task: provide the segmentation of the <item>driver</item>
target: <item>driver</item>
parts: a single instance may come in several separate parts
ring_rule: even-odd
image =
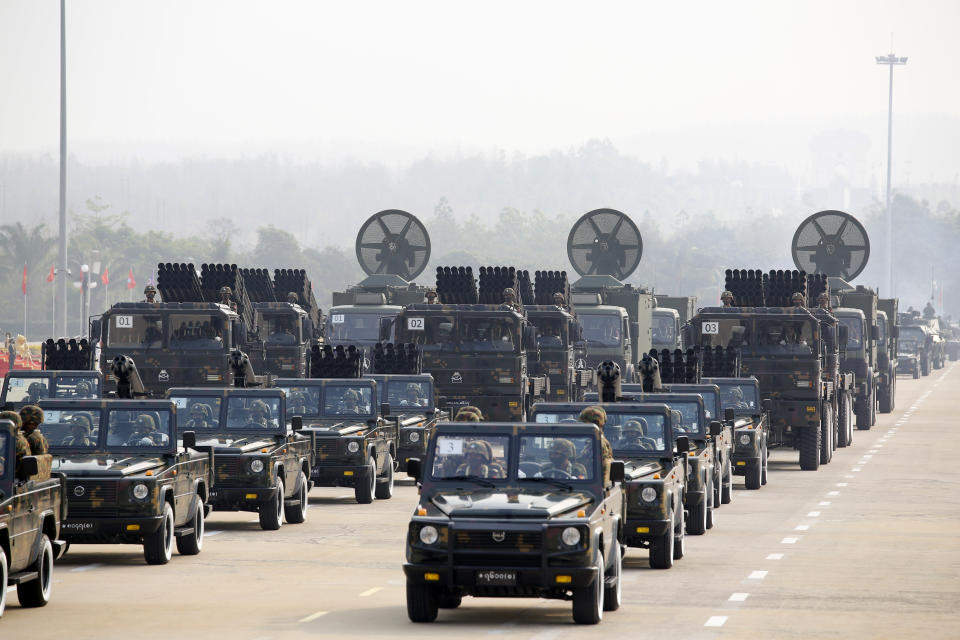
[[[732,405],[736,409],[748,409],[749,405],[744,401],[742,390],[737,386],[733,386],[724,393],[724,405]]]
[[[426,401],[421,398],[421,392],[420,385],[416,383],[409,383],[406,387],[405,396],[403,400],[401,400],[401,405],[408,406],[408,405],[417,406],[426,406]]]
[[[191,430],[204,429],[210,429],[214,427],[210,420],[211,414],[210,407],[204,403],[196,402],[190,407],[190,417],[186,424],[186,428]]]
[[[456,475],[460,475],[477,476],[485,478],[491,477],[492,470],[491,465],[490,445],[482,440],[475,440],[466,444],[464,451],[466,460],[456,468]]]
[[[640,449],[645,450],[652,450],[656,448],[656,442],[651,438],[646,437],[646,433],[648,425],[644,417],[627,420],[622,429],[623,434],[620,441],[620,446],[624,448]]]
[[[576,454],[576,449],[574,445],[570,440],[562,438],[553,439],[549,454],[550,460],[542,467],[541,472],[536,476],[541,477],[550,477],[550,472],[561,472],[567,476],[573,478],[585,478],[587,474],[586,468],[581,464],[574,461]]]
[[[65,438],[61,444],[64,446],[85,447],[92,447],[96,444],[90,437],[92,429],[92,420],[87,414],[76,414],[71,418],[70,425],[70,435]]]
[[[33,382],[28,386],[27,393],[27,400],[29,404],[37,404],[43,396],[43,385],[39,382]]]
[[[75,391],[77,398],[91,398],[92,394],[90,386],[87,382],[81,381],[76,384]]]
[[[305,393],[299,391],[291,393],[289,408],[290,412],[295,415],[303,415],[307,413],[307,405]]]
[[[341,399],[342,413],[360,414],[365,413],[361,410],[360,403],[360,394],[354,389],[347,389],[344,393]]]
[[[128,446],[159,446],[163,444],[165,439],[165,435],[158,432],[155,420],[152,415],[141,414],[136,418],[135,425],[135,429],[133,433],[126,444]]]
[[[264,401],[260,400],[254,400],[249,407],[249,414],[248,421],[244,428],[270,428],[268,420],[270,415],[270,409]]]

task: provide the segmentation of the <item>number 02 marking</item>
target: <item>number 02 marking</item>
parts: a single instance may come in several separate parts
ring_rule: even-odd
[[[420,317],[411,317],[407,319],[407,329],[413,331],[424,331],[424,318]]]

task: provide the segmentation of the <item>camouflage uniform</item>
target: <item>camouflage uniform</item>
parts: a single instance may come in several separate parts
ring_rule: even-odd
[[[360,397],[357,391],[353,389],[348,389],[343,395],[341,401],[344,407],[345,412],[359,414],[363,413],[360,408]]]
[[[791,303],[793,307],[802,308],[804,307],[805,299],[802,293],[798,292],[794,292],[791,296]]]
[[[584,409],[579,416],[579,421],[581,422],[594,424],[600,428],[601,432],[602,457],[604,480],[605,484],[609,484],[609,472],[610,464],[613,459],[613,452],[612,447],[607,439],[603,434],[603,429],[605,425],[607,417],[605,410],[600,405],[594,405]]]
[[[516,292],[511,288],[506,288],[503,292],[503,305],[516,311],[522,312],[522,307],[519,305]]]
[[[491,475],[491,456],[489,444],[481,440],[477,440],[467,444],[464,449],[464,453],[466,457],[466,461],[458,466],[456,470],[456,475],[473,475],[485,478],[492,477],[497,477]]]
[[[190,430],[203,429],[210,429],[214,426],[210,421],[210,408],[205,404],[199,402],[192,405],[190,411],[190,418],[186,423],[185,428]]]
[[[726,290],[721,293],[720,297],[723,307],[733,307],[734,297],[732,291]]]
[[[250,404],[250,415],[247,426],[265,427],[269,427],[268,419],[270,412],[269,408],[266,403],[261,400],[256,400]]]
[[[145,298],[140,302],[151,303],[156,303],[155,296],[156,298],[157,290],[153,285],[148,285],[144,288],[144,292]]]
[[[553,471],[559,471],[573,478],[586,478],[587,474],[586,468],[581,464],[573,461],[576,457],[577,452],[574,445],[570,440],[557,438],[552,441],[550,452],[550,462],[546,463],[541,469],[541,475]]]
[[[424,406],[423,401],[420,395],[420,385],[416,383],[409,383],[406,388],[406,397],[403,399],[402,404],[417,406]]]
[[[132,445],[137,446],[159,446],[163,444],[161,435],[157,431],[157,427],[153,416],[142,414],[136,418],[137,429],[131,436],[126,444],[128,446]]]
[[[831,312],[829,296],[826,292],[817,295],[817,303],[819,308],[829,312],[830,310]]]
[[[307,403],[305,395],[301,392],[293,392],[290,397],[290,401],[288,405],[288,410],[295,415],[304,415],[307,411]]]
[[[620,446],[624,448],[638,448],[644,450],[656,449],[656,442],[651,438],[646,437],[647,422],[642,418],[628,420],[624,425],[622,431],[623,435],[620,442]]]
[[[20,416],[22,423],[21,430],[30,446],[31,454],[35,456],[47,454],[49,449],[47,441],[39,429],[39,425],[43,423],[44,415],[42,409],[35,405],[26,405],[20,409]]]
[[[425,293],[425,299],[426,303],[431,304],[438,304],[438,299],[437,292],[433,289],[428,289]]]
[[[95,442],[89,438],[92,428],[92,420],[87,416],[83,414],[76,414],[71,420],[71,435],[65,438],[61,443],[63,446],[86,447],[95,446]]]
[[[566,311],[570,311],[567,305],[563,294],[558,292],[553,294],[553,304]]]
[[[15,443],[16,447],[15,456],[15,469],[18,470],[22,459],[26,456],[31,455],[30,446],[20,429],[22,423],[19,413],[10,410],[0,412],[0,420],[8,420],[14,423],[16,427],[16,438]]]

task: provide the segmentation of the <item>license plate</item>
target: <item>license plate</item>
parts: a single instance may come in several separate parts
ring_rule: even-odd
[[[94,531],[98,524],[94,522],[74,521],[61,523],[61,531],[68,533],[89,533]]]
[[[483,571],[478,571],[476,575],[476,583],[480,586],[512,586],[516,585],[517,579],[516,571],[490,570]]]

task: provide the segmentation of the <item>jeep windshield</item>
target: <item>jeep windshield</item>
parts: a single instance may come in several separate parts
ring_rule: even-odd
[[[283,387],[287,400],[287,415],[292,416],[317,417],[321,415],[320,400],[322,386],[308,386]]]
[[[391,317],[391,314],[364,313],[350,312],[337,312],[331,314],[326,326],[329,340],[340,342],[348,342],[354,340],[375,341],[379,340],[380,321],[381,317]]]
[[[50,379],[46,377],[24,376],[19,376],[14,371],[6,375],[4,402],[11,403],[23,403],[36,404],[39,400],[50,397]]]
[[[902,326],[900,333],[899,350],[903,351],[908,343],[913,346],[905,353],[916,353],[926,342],[926,335],[920,327],[914,326]]]
[[[390,380],[384,385],[386,401],[392,409],[425,408],[432,406],[433,402],[433,387],[431,383],[426,381],[402,380]]]
[[[520,448],[517,473],[520,480],[535,480],[543,478],[561,480],[592,480],[595,472],[595,454],[594,447],[595,439],[588,436],[579,436],[573,435],[565,437],[537,435],[522,435],[520,439]]]
[[[909,355],[916,355],[919,351],[919,347],[920,343],[914,338],[910,337],[904,338],[901,333],[901,337],[898,342],[897,348],[898,354]]]
[[[509,437],[497,435],[458,435],[439,435],[433,439],[433,464],[430,477],[435,480],[447,480],[476,478],[483,479],[504,479],[508,477],[509,463]]]
[[[162,315],[158,313],[123,313],[110,316],[109,322],[105,323],[106,337],[106,346],[113,348],[159,349],[163,347],[163,337],[164,323]]]
[[[721,403],[722,409],[732,408],[736,411],[754,410],[758,407],[757,388],[751,384],[742,384],[722,382],[716,382],[720,389]]]
[[[280,397],[232,395],[227,398],[227,415],[225,428],[221,431],[228,432],[239,430],[251,430],[277,432],[286,429],[286,425],[280,425]]]
[[[101,409],[87,408],[80,409],[46,409],[42,431],[49,444],[51,451],[61,449],[95,449],[98,442],[102,413]]]
[[[323,415],[329,417],[371,417],[373,413],[373,396],[372,387],[367,385],[354,385],[338,384],[336,385],[325,385],[323,395]]]
[[[700,403],[693,401],[687,401],[671,399],[665,399],[661,401],[669,406],[671,410],[679,412],[680,416],[680,422],[674,425],[674,436],[684,435],[699,439],[706,438],[705,426],[701,419],[701,412]]]
[[[622,339],[622,322],[620,314],[603,314],[580,312],[579,316],[583,329],[583,337],[589,346],[600,347],[619,347]]]
[[[107,413],[105,444],[109,450],[128,450],[132,451],[169,448],[172,442],[172,420],[170,411],[156,408],[148,409],[110,409]]]
[[[647,451],[656,452],[666,452],[666,443],[664,437],[666,420],[664,416],[650,413],[614,412],[612,407],[608,407],[607,418],[603,431],[604,435],[615,450],[636,453]],[[539,423],[556,424],[556,423],[576,425],[581,424],[578,419],[579,410],[542,412],[538,410],[534,421]]]
[[[783,355],[788,356],[812,354],[815,346],[814,319],[801,314],[753,318],[734,318],[718,317],[701,319],[698,329],[699,347],[731,347],[740,349],[744,355],[769,356]]]
[[[55,386],[54,397],[61,399],[95,399],[101,397],[101,387],[99,378],[95,376],[82,376],[62,375],[55,378],[54,382]]]
[[[182,430],[189,430],[200,432],[218,431],[220,425],[220,414],[222,398],[218,396],[198,396],[194,395],[180,396],[171,395],[170,398],[176,405]]]

